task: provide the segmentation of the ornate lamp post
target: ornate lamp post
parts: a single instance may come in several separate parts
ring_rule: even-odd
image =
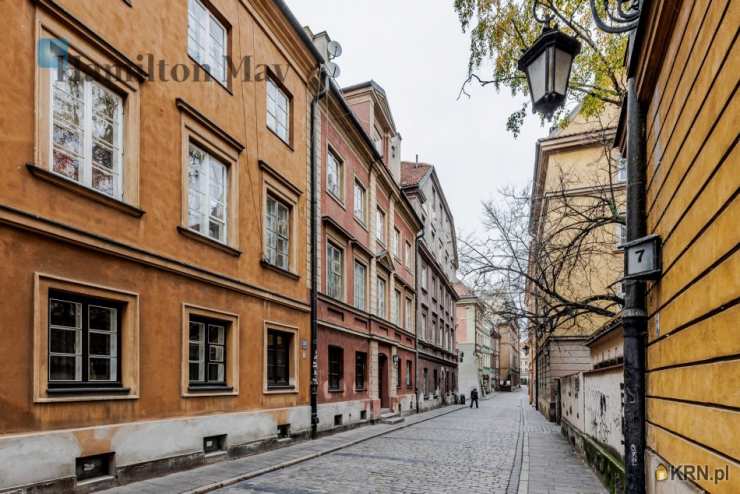
[[[622,315],[624,331],[624,419],[626,492],[630,494],[645,494],[645,339],[647,320],[644,280],[659,275],[659,239],[646,236],[644,112],[637,98],[635,81],[632,77],[628,80],[627,113],[628,130],[627,139],[627,205],[628,251],[625,256],[625,302]],[[545,6],[535,0],[533,6],[534,19],[546,26],[542,34],[520,59],[518,68],[527,74],[534,111],[549,116],[564,103],[572,61],[580,48],[578,41],[548,27],[554,16],[539,16],[537,9]],[[596,7],[598,0],[589,0],[595,24],[602,31],[614,34],[626,33],[635,30],[638,26],[642,9],[648,0],[602,0],[601,8]],[[648,247],[652,248],[654,262],[649,269],[641,269],[632,258],[642,250],[644,254]]]

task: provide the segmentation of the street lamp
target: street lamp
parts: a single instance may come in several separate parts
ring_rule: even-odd
[[[568,36],[557,29],[546,26],[533,45],[523,54],[518,63],[518,69],[526,73],[533,105],[533,111],[550,116],[565,102],[573,60],[580,51],[582,45],[576,38]]]

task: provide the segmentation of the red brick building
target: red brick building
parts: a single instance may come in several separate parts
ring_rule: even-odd
[[[416,367],[414,246],[416,233],[422,225],[400,190],[400,136],[396,129],[384,91],[374,81],[341,90],[333,80],[321,106],[320,125],[320,287],[318,312],[319,338],[319,429],[326,429],[376,418],[385,413],[406,413],[415,409],[415,371]],[[313,36],[318,48],[325,46],[329,36],[323,33]]]

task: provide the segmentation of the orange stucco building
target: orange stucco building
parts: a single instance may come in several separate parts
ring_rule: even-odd
[[[66,0],[18,0],[3,11],[11,28],[3,30],[0,133],[2,180],[0,191],[0,256],[3,266],[0,313],[5,343],[0,348],[4,377],[0,382],[0,490],[34,484],[51,491],[79,489],[92,471],[103,484],[122,483],[163,468],[193,466],[220,455],[237,454],[259,443],[309,429],[309,359],[308,206],[310,86],[319,63],[313,47],[282,2],[259,0],[124,1]],[[217,61],[232,60],[235,72]]]

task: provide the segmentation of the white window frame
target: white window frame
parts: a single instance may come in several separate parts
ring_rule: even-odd
[[[405,242],[405,250],[404,257],[406,267],[410,268],[411,266],[412,261],[411,256],[412,247],[410,242]]]
[[[290,239],[291,223],[291,206],[287,203],[277,198],[271,194],[268,194],[265,215],[265,260],[270,264],[289,271],[291,263],[290,255],[291,249]],[[285,210],[285,224],[281,230],[280,219],[280,209]],[[284,252],[278,251],[278,241],[284,240]],[[275,214],[271,214],[270,207],[271,201],[275,206],[274,210]],[[283,255],[284,263],[282,264],[278,261],[280,253]]]
[[[401,243],[401,233],[398,228],[394,227],[392,242],[392,253],[396,258],[400,258],[399,246]]]
[[[331,242],[327,242],[326,258],[327,270],[327,295],[336,299],[343,300],[344,296],[344,250]]]
[[[428,282],[427,280],[428,274],[427,270],[427,266],[422,260],[421,271],[421,280],[420,284],[423,289],[427,290],[428,286]]]
[[[387,316],[386,290],[387,286],[386,280],[379,276],[376,279],[376,315],[385,319]]]
[[[355,259],[353,277],[354,288],[353,292],[354,306],[358,309],[363,311],[367,310],[367,279],[368,269],[365,264]],[[358,276],[358,268],[361,267],[363,276],[362,277]]]
[[[105,195],[121,200],[123,196],[123,153],[124,99],[118,94],[61,59],[60,63],[64,64],[64,74],[79,77],[81,97],[77,98],[58,87],[56,77],[50,78],[49,93],[51,104],[49,116],[50,120],[49,145],[50,169],[53,173]],[[94,103],[93,92],[94,88],[103,91],[117,102],[113,121],[94,111]],[[56,98],[69,104],[72,109],[79,104],[80,120],[79,125],[55,116],[56,112],[54,103]],[[56,127],[62,132],[79,133],[79,149],[76,151],[55,142]],[[112,141],[109,145],[103,140],[95,137],[94,119],[104,120],[112,125]],[[112,176],[112,194],[93,186],[93,169]],[[77,179],[57,169],[55,154],[77,162]],[[111,152],[111,168],[96,164],[93,158],[94,149],[97,145]]]
[[[626,158],[618,158],[617,161],[617,167],[616,174],[615,178],[617,182],[626,182],[627,178],[627,162]]]
[[[405,301],[406,306],[405,307],[405,327],[408,331],[413,329],[413,318],[414,314],[413,305],[413,300],[410,298],[406,298]]]
[[[375,127],[373,127],[372,138],[373,143],[375,146],[377,152],[382,156],[384,151],[383,146],[383,138],[380,131]]]
[[[359,180],[355,179],[353,190],[353,209],[354,217],[358,219],[363,224],[367,224],[367,192],[365,187]],[[359,204],[358,201],[358,192],[359,194]]]
[[[266,119],[268,128],[274,132],[277,136],[287,144],[290,144],[291,126],[291,100],[289,95],[279,84],[274,81],[272,77],[268,76],[266,80]],[[271,112],[271,102],[275,110]]]
[[[385,244],[386,240],[386,213],[380,207],[376,207],[376,239],[381,243]]]
[[[187,192],[188,196],[187,223],[189,229],[218,242],[226,244],[228,241],[229,205],[229,167],[207,150],[191,141],[188,146],[188,169]],[[190,169],[191,163],[190,154],[194,148],[205,155],[203,162],[207,168],[207,172],[200,175],[200,184],[199,188],[196,192],[202,195],[200,210],[194,209],[191,201],[192,183],[190,177]],[[211,197],[211,166],[220,167],[223,171],[223,200],[219,201]],[[197,229],[193,228],[191,218],[193,211],[199,213],[201,217],[201,224],[205,218],[206,231],[201,231]],[[215,216],[211,215],[211,204],[212,200],[220,202],[224,212],[222,220]],[[210,221],[214,221],[222,224],[222,235],[217,238],[210,234]]]
[[[188,54],[197,62],[207,70],[209,74],[225,86],[227,82],[226,71],[226,58],[228,30],[212,11],[199,0],[189,0],[188,9]],[[198,13],[194,10],[196,6],[201,10],[200,14],[205,18],[198,18]],[[215,30],[220,29],[220,34]],[[197,27],[192,24],[197,23]]]
[[[401,322],[401,307],[402,295],[399,289],[394,289],[393,297],[391,300],[391,308],[392,320],[395,324],[400,326]]]
[[[326,188],[329,193],[341,202],[343,199],[343,188],[344,177],[343,162],[335,152],[329,147],[327,154],[327,163]],[[333,183],[331,179],[331,176],[336,176]],[[332,168],[334,168],[334,172],[332,172]],[[336,189],[333,188],[335,185]]]

